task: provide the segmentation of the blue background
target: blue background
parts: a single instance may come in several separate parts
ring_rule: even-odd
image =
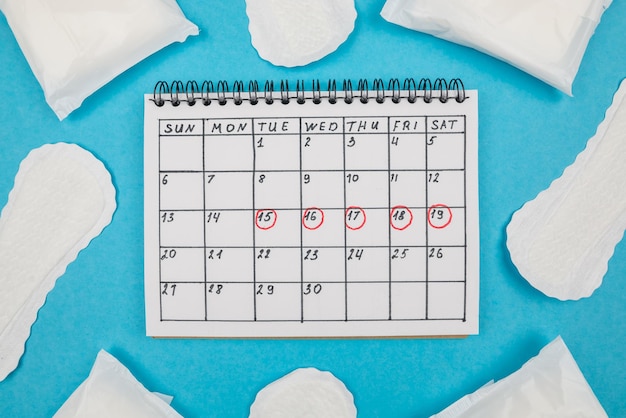
[[[98,350],[102,348],[119,358],[148,389],[174,395],[173,407],[186,417],[246,417],[254,397],[262,387],[294,369],[309,366],[332,371],[353,392],[360,417],[425,418],[493,378],[500,379],[513,372],[556,336],[561,335],[610,417],[626,417],[626,281],[626,243],[618,244],[602,286],[588,299],[565,303],[545,296],[528,285],[512,265],[505,244],[505,229],[513,212],[544,189],[570,165],[594,133],[626,72],[625,1],[617,0],[609,7],[591,40],[574,84],[574,97],[569,97],[509,65],[478,52],[390,24],[379,16],[384,0],[356,0],[358,16],[353,34],[334,54],[304,67],[292,69],[276,67],[260,58],[250,43],[244,1],[178,1],[188,18],[201,27],[201,35],[168,47],[136,65],[87,99],[69,118],[60,123],[47,104],[4,18],[0,18],[0,207],[5,205],[19,164],[29,151],[46,143],[63,141],[76,143],[93,152],[112,172],[119,206],[111,224],[69,266],[40,311],[19,366],[0,386],[0,417],[50,417],[89,373]],[[467,88],[480,90],[479,160],[481,261],[480,335],[462,339],[248,340],[155,340],[145,336],[143,277],[143,93],[149,93],[157,80],[278,80],[347,79],[401,78],[408,77],[462,77]]]

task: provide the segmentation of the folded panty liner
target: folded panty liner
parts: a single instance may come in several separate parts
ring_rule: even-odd
[[[301,66],[316,61],[333,52],[345,41],[353,30],[357,13],[354,4],[354,0],[246,0],[246,9],[249,20],[249,29],[252,44],[262,58],[276,65],[288,67]]]
[[[609,418],[599,402],[567,347],[561,337],[557,338],[542,349],[538,355],[530,360],[514,373],[494,383],[489,383],[473,393],[462,398],[431,418]]]
[[[182,418],[169,404],[170,397],[164,400],[164,396],[148,391],[131,373],[127,368],[114,357],[102,349],[98,354],[88,378],[77,388],[56,413],[52,418],[178,418]]]
[[[600,286],[616,244],[622,239],[626,223],[626,188],[624,184],[626,173],[626,81],[622,81],[614,99],[596,133],[588,142],[586,147],[577,157],[574,163],[565,169],[562,176],[556,180],[533,200],[528,202],[514,214],[507,228],[507,245],[513,262],[522,276],[532,285],[547,295],[563,300],[574,300],[589,296]]]
[[[58,143],[43,146],[30,152],[21,163],[15,179],[15,183],[0,217],[0,317],[0,381],[16,368],[40,307],[44,304],[47,295],[54,286],[56,279],[64,273],[68,264],[72,262],[81,250],[109,224],[116,207],[115,192],[110,175],[102,163],[90,153],[76,145]]]
[[[63,119],[71,112],[80,106],[83,100],[112,79],[143,59],[174,42],[182,42],[190,35],[198,34],[198,27],[186,19],[175,0],[0,0],[0,10],[4,13],[16,39],[35,76],[43,89],[46,100],[59,119]]]
[[[380,14],[388,21],[481,51],[506,62],[571,95],[573,82],[590,39],[604,11],[611,4],[611,0],[406,0],[387,0]]]
[[[257,395],[250,409],[249,418],[307,417],[308,418],[356,418],[357,413],[353,397],[344,384],[331,373],[312,368],[300,368],[273,382],[261,390]]]

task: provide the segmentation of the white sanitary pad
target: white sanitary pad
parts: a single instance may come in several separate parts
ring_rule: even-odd
[[[111,355],[105,351],[101,350],[88,377],[73,393],[52,418],[183,418],[169,404],[171,397],[164,399],[164,396],[150,392],[135,378],[127,368]]]
[[[589,41],[605,9],[611,4],[611,0],[387,0],[380,14],[388,21],[481,51],[509,63],[570,95],[572,94],[572,84]]]
[[[517,371],[502,380],[485,385],[477,391],[462,398],[431,418],[609,418],[600,404],[561,337],[557,337],[555,340],[542,349],[538,355],[527,362]]]
[[[556,180],[533,200],[528,202],[514,214],[507,228],[507,245],[513,262],[523,277],[532,285],[547,295],[563,300],[574,300],[589,296],[600,286],[616,244],[621,240],[626,226],[626,189],[624,182],[626,175],[626,81],[623,81],[595,135],[588,141],[587,146],[577,157],[574,163],[565,169],[562,176]]]
[[[262,58],[276,65],[288,67],[301,66],[320,59],[334,51],[345,41],[354,28],[356,13],[353,0],[246,0],[250,31],[252,44]]]
[[[186,19],[175,0],[0,0],[0,10],[4,13],[16,39],[34,74],[44,90],[46,101],[61,120],[81,105],[84,99],[118,75],[143,59],[175,41],[182,42],[190,35],[198,35],[198,28]]]
[[[348,390],[343,383],[329,372],[320,371],[314,368],[303,368],[294,371],[268,385],[260,391],[251,407],[249,418],[277,418],[281,417],[298,418],[355,418],[357,413],[352,394]]]
[[[59,143],[43,146],[34,150],[22,161],[6,205],[0,217],[0,317],[0,382],[16,368],[40,307],[44,304],[47,295],[54,286],[56,279],[64,273],[67,265],[75,259],[80,251],[109,224],[116,207],[115,190],[111,182],[111,176],[102,163],[90,153],[75,145]]]

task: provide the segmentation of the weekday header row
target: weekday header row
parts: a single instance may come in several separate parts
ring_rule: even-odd
[[[432,132],[447,133],[463,133],[465,129],[465,121],[464,116],[446,116],[384,117],[326,117],[256,118],[222,119],[160,120],[160,135],[205,135],[209,136],[216,135],[298,134],[341,134],[348,133],[352,134],[363,133],[428,133]]]

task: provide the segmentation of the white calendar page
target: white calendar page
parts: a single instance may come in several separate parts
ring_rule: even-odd
[[[333,105],[329,100],[266,104],[234,103],[188,104],[156,106],[150,94],[145,97],[145,283],[147,335],[158,337],[351,337],[452,336],[478,334],[479,254],[477,150],[478,92],[469,90],[462,104],[450,98],[446,103],[386,99],[384,103],[337,100]]]

